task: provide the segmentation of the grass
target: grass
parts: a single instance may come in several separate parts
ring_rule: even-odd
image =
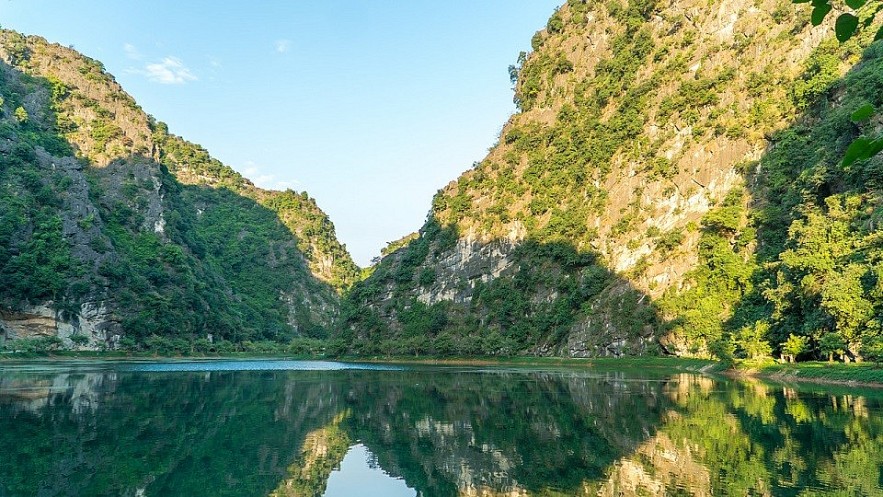
[[[763,377],[795,381],[807,381],[821,383],[856,384],[883,386],[883,367],[874,363],[839,363],[817,362],[813,361],[790,364],[770,363],[759,366],[747,364],[737,364],[737,370]]]

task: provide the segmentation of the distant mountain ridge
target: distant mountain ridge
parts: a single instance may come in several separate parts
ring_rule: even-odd
[[[338,312],[340,292],[356,280],[360,271],[336,236],[333,224],[306,193],[265,191],[209,155],[206,150],[170,133],[166,126],[145,113],[97,61],[44,39],[0,30],[0,166],[0,338],[61,339],[64,345],[78,347],[142,347],[152,340],[179,340],[187,343],[327,336]]]

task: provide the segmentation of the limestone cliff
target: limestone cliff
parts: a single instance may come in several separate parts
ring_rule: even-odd
[[[60,346],[93,348],[143,345],[149,340],[179,339],[182,343],[271,339],[278,340],[299,336],[322,336],[336,318],[339,291],[354,281],[359,271],[335,235],[333,225],[307,193],[264,191],[212,157],[204,149],[169,133],[167,127],[144,112],[99,63],[68,48],[6,30],[0,33],[0,240],[0,341],[40,337]]]
[[[769,0],[588,2],[568,0],[533,39],[533,51],[511,68],[519,111],[505,124],[498,141],[486,158],[438,192],[419,238],[380,261],[371,277],[352,292],[347,313],[348,325],[340,334],[353,349],[376,352],[398,346],[401,353],[613,355],[661,352],[695,353],[705,350],[706,338],[685,340],[680,312],[690,312],[689,303],[675,310],[664,302],[696,286],[694,273],[707,262],[700,242],[713,225],[708,216],[717,209],[745,207],[751,199],[742,193],[761,169],[755,167],[780,132],[802,119],[801,114],[829,95],[833,84],[854,64],[868,39],[838,48],[830,23],[812,27],[808,13],[785,1]],[[750,216],[743,212],[728,237],[737,258],[748,260],[759,242],[746,227]],[[702,314],[704,319],[723,323],[734,314],[729,300]],[[831,150],[843,150],[842,134],[832,144]]]

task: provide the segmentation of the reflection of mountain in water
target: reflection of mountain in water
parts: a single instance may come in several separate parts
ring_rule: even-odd
[[[618,458],[633,451],[655,428],[665,407],[660,383],[628,382],[616,377],[601,379],[555,374],[510,374],[441,375],[429,384],[404,381],[396,384],[360,385],[367,390],[351,396],[354,433],[377,455],[380,465],[394,475],[399,475],[426,495],[437,496],[474,495],[517,495],[558,489],[565,495],[575,495],[585,481],[603,478],[607,467]]]
[[[332,420],[338,411],[329,400],[333,395],[327,383],[316,381],[294,381],[285,373],[216,373],[164,374],[100,373],[66,377],[66,388],[55,378],[20,377],[12,380],[18,386],[12,395],[0,395],[0,453],[8,455],[0,459],[0,495],[135,495],[158,496],[181,495],[267,495],[286,474],[286,469],[308,432]],[[90,398],[91,410],[79,408],[82,398]],[[28,382],[36,389],[24,388]]]
[[[326,426],[311,432],[306,436],[300,453],[288,469],[288,477],[271,493],[269,497],[320,497],[324,494],[329,476],[334,469],[338,467],[348,450],[352,441],[348,434],[341,426],[342,421],[348,416],[348,412],[344,411],[336,417]]]
[[[615,463],[608,471],[608,479],[594,495],[605,496],[635,495],[654,496],[683,495],[705,496],[784,495],[792,496],[841,495],[883,496],[883,409],[878,392],[866,392],[878,398],[870,401],[864,396],[799,393],[790,387],[773,387],[760,383],[727,383],[723,385],[710,379],[691,375],[681,375],[666,385],[665,392],[676,406],[666,417],[656,435],[648,439],[633,453]]]
[[[325,494],[329,477],[352,447],[362,444],[379,467],[425,497],[476,496],[672,495],[689,490],[689,495],[802,495],[796,489],[811,488],[821,494],[839,488],[863,495],[882,495],[880,466],[883,462],[883,420],[878,398],[798,393],[792,390],[684,375],[661,381],[640,381],[622,374],[599,377],[562,373],[489,373],[419,370],[398,372],[359,371],[229,372],[154,374],[118,372],[78,374],[3,376],[0,386],[0,496],[38,495],[221,496],[319,497]],[[334,477],[347,478],[346,470]]]

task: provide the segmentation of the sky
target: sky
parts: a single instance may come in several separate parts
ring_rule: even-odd
[[[338,237],[363,267],[388,243],[418,229],[425,221],[434,193],[484,157],[515,108],[507,67],[515,62],[519,52],[529,50],[531,36],[543,26],[561,0],[450,0],[395,2],[387,0],[271,0],[267,1],[151,0],[0,0],[0,26],[69,46],[100,61],[146,112],[169,125],[170,131],[207,148],[216,157],[264,188],[306,190],[335,223]]]

